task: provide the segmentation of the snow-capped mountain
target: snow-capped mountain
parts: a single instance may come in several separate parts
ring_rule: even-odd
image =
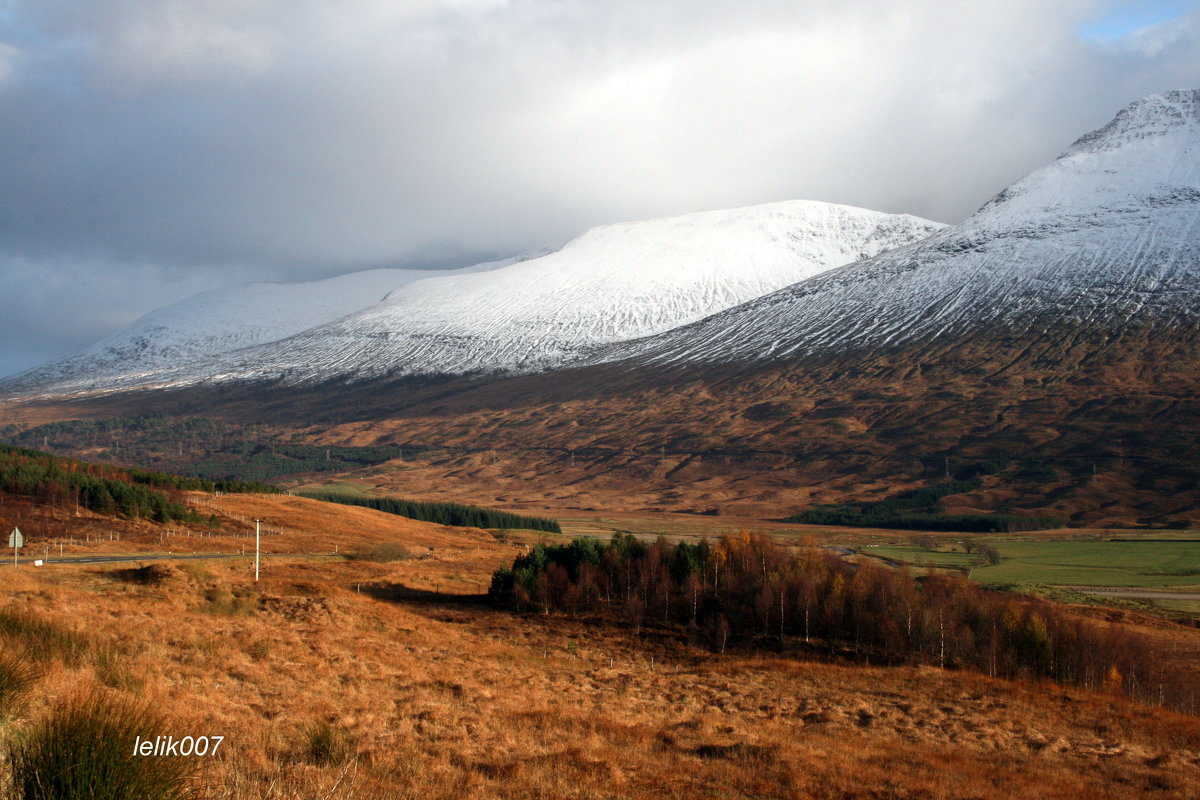
[[[290,283],[254,282],[204,292],[148,313],[125,328],[71,356],[19,374],[0,384],[5,390],[20,392],[37,391],[69,393],[104,387],[134,386],[154,381],[157,375],[199,360],[283,338],[373,305],[403,286],[434,274],[451,275],[495,269],[515,262],[514,258],[446,272],[410,269],[383,269],[367,270],[317,281]]]
[[[664,335],[611,347],[595,361],[634,359],[643,363],[762,362],[821,354],[876,350],[920,341],[953,341],[984,329],[998,330],[1014,341],[1050,334],[1061,338],[1083,330],[1116,331],[1127,321],[1196,328],[1200,301],[1200,91],[1178,91],[1153,95],[1132,103],[1108,125],[1079,139],[1056,160],[1003,191],[967,220],[922,241],[813,278]]]
[[[292,316],[281,294],[276,313],[260,328],[249,329],[243,321],[252,290],[202,296],[197,308],[187,308],[191,300],[157,312],[79,355],[8,381],[0,390],[45,393],[112,390],[137,386],[177,386],[210,381],[282,379],[293,384],[394,375],[528,372],[560,365],[610,343],[659,333],[746,301],[821,272],[924,238],[944,226],[922,219],[817,202],[795,201],[598,227],[549,255],[485,269],[407,279],[380,302],[348,308],[351,302],[317,311],[306,306],[325,292],[302,289]],[[369,282],[376,291],[395,277]]]
[[[348,374],[357,378],[409,374],[532,371],[554,367],[604,344],[666,331],[832,268],[926,237],[941,226],[925,220],[815,202],[797,201],[607,226],[591,230],[553,254],[485,273],[419,281],[374,307],[269,346],[241,353],[229,371],[242,378],[282,375],[299,384]]]

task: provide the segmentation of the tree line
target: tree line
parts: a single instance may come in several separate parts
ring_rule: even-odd
[[[154,471],[127,469],[54,456],[38,451],[0,444],[0,491],[37,502],[67,505],[73,503],[97,513],[149,519],[159,522],[177,521],[195,523],[204,521],[194,510],[163,490],[236,491],[279,491],[273,487],[237,482],[215,482]]]
[[[766,536],[742,532],[713,542],[647,543],[627,534],[616,534],[609,542],[581,538],[557,547],[540,544],[493,575],[490,592],[495,601],[525,611],[607,614],[637,629],[649,623],[683,627],[691,637],[723,653],[730,645],[788,641],[886,663],[924,663],[952,669],[971,669],[996,677],[1041,679],[1121,693],[1132,698],[1193,712],[1197,710],[1195,688],[1169,664],[1151,639],[1118,625],[1096,623],[1066,612],[1061,606],[1029,597],[985,590],[961,576],[930,573],[915,577],[905,569],[891,569],[868,560],[856,565],[826,554],[810,540],[798,555]]]
[[[891,528],[909,530],[983,532],[1011,532],[1062,527],[1062,521],[1054,518],[1037,518],[1006,514],[945,515],[939,501],[947,496],[975,491],[983,485],[977,478],[948,480],[935,485],[906,491],[884,500],[851,504],[819,505],[789,517],[783,521],[810,524]],[[993,462],[975,467],[982,474],[991,474],[986,470]]]
[[[322,501],[366,507],[392,514],[443,525],[499,529],[526,529],[562,533],[557,520],[515,514],[454,503],[432,503],[385,497],[367,497],[331,492],[301,492],[302,496]]]

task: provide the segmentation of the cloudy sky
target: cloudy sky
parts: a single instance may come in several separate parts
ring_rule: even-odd
[[[208,288],[248,280],[304,280],[375,266],[451,266],[561,243],[595,224],[796,198],[832,201],[956,222],[1019,176],[1053,158],[1079,135],[1103,124],[1132,99],[1158,90],[1200,87],[1200,0],[508,0],[0,0],[0,376],[73,352],[156,307]]]

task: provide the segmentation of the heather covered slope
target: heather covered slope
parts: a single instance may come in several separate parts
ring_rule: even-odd
[[[965,509],[1061,518],[1076,524],[1186,524],[1200,517],[1200,476],[1193,462],[1200,443],[1200,199],[1198,92],[1153,95],[1133,103],[1109,125],[1080,139],[1061,158],[1003,191],[972,218],[929,239],[817,277],[666,334],[616,346],[604,354],[612,363],[434,394],[359,393],[358,411],[367,422],[326,429],[320,438],[333,442],[433,442],[463,447],[478,441],[512,457],[505,469],[457,462],[423,472],[430,485],[488,488],[536,502],[589,505],[615,497],[626,503],[695,510],[740,508],[765,513],[774,508],[873,496],[997,459],[1047,477],[988,486],[962,504]],[[326,420],[347,419],[348,405]]]

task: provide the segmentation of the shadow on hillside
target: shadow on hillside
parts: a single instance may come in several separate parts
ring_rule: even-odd
[[[360,592],[376,599],[408,605],[436,607],[480,608],[494,608],[487,594],[479,593],[463,594],[412,587],[399,583],[362,585]]]

